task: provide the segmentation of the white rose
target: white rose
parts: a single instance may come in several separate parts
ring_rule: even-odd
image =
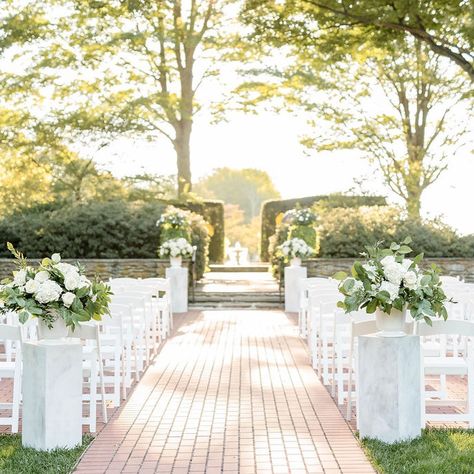
[[[411,271],[408,271],[405,275],[403,280],[406,287],[409,289],[413,290],[417,288],[418,286],[419,281],[418,277],[415,272]]]
[[[409,259],[403,259],[402,265],[404,269],[408,271],[408,270],[413,263],[413,260]]]
[[[21,286],[25,285],[27,275],[26,270],[20,270],[16,272],[15,271],[13,285],[18,287]]]
[[[81,278],[79,274],[79,273],[70,271],[66,274],[64,280],[64,286],[65,286],[67,290],[71,291],[76,290],[79,286],[81,282]]]
[[[37,292],[40,286],[40,283],[36,280],[30,279],[32,280],[27,281],[27,282],[25,286],[25,291],[28,293],[32,294]]]
[[[35,295],[35,299],[42,304],[46,304],[54,301],[58,301],[62,291],[61,287],[55,282],[51,280],[48,280],[40,285],[39,288]]]
[[[64,304],[65,307],[69,308],[72,304],[74,301],[76,297],[74,293],[70,292],[67,292],[62,295],[62,300]]]
[[[392,302],[398,297],[399,293],[399,286],[390,282],[387,281],[383,281],[380,286],[379,291],[384,291],[389,293],[389,301]]]
[[[394,263],[395,263],[395,257],[391,255],[385,257],[380,261],[381,265],[385,267],[385,266],[390,265]]]
[[[78,288],[83,288],[91,286],[91,282],[90,281],[85,275],[81,275],[79,279],[79,284]]]
[[[45,282],[50,279],[50,277],[49,272],[45,271],[39,271],[35,276],[35,280],[40,284]]]
[[[51,258],[52,262],[56,264],[60,262],[61,261],[61,257],[59,253],[54,253]]]
[[[64,275],[62,276],[66,276],[68,273],[73,272],[77,273],[77,268],[70,264],[61,262],[57,264],[56,263],[55,268],[58,270]]]

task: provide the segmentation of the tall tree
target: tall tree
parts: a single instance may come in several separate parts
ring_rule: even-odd
[[[469,131],[469,120],[464,120],[471,109],[469,100],[470,88],[464,81],[464,75],[445,58],[435,53],[425,42],[403,34],[385,35],[385,41],[370,35],[362,28],[323,29],[317,22],[311,22],[313,11],[307,16],[301,14],[301,2],[290,4],[267,4],[261,16],[247,17],[259,39],[265,39],[270,46],[284,46],[290,60],[289,65],[253,71],[257,77],[240,87],[240,93],[248,96],[250,105],[255,104],[255,90],[264,99],[282,96],[286,99],[285,105],[307,114],[314,131],[302,141],[309,148],[319,150],[356,149],[377,165],[390,189],[405,201],[408,213],[415,218],[419,218],[422,192],[436,180],[447,167],[448,161],[465,142]],[[271,37],[265,32],[273,27]],[[264,73],[264,82],[258,79]]]
[[[279,0],[247,0],[247,14],[258,22],[260,26],[265,27],[265,21],[274,17],[275,11],[284,9],[287,13],[299,18],[300,27],[307,28],[308,24],[316,25],[319,31],[310,36],[314,46],[323,47],[330,45],[336,35],[352,34],[360,32],[372,42],[376,41],[382,44],[402,35],[410,36],[426,44],[435,54],[444,56],[461,68],[474,82],[474,3],[470,0]],[[278,26],[282,28],[290,26],[282,21]]]
[[[250,168],[244,169],[218,168],[210,175],[202,179],[196,184],[195,191],[203,197],[207,198],[223,200],[226,204],[234,204],[239,206],[244,212],[246,224],[250,222],[252,218],[259,215],[262,202],[269,199],[281,197],[278,191],[275,187],[269,175],[264,171]]]
[[[59,62],[55,58],[62,58],[57,68],[65,67],[70,75],[60,77],[55,81],[60,101],[55,113],[62,128],[80,134],[87,130],[106,137],[141,135],[153,141],[163,136],[173,145],[176,154],[178,191],[180,196],[191,190],[191,139],[195,114],[201,109],[197,99],[198,90],[208,78],[217,74],[219,59],[226,55],[231,43],[238,36],[230,32],[227,8],[232,7],[233,0],[168,0],[88,1],[76,0],[63,3],[61,24],[54,46],[44,53],[41,65]]]

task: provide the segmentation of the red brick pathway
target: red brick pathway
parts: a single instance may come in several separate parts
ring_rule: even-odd
[[[188,316],[173,338],[168,341],[125,405],[104,428],[83,457],[77,469],[77,473],[243,473],[370,473],[374,472],[337,408],[311,368],[304,342],[297,336],[295,322],[279,311],[210,311]]]

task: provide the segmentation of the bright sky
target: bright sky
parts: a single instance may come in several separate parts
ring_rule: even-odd
[[[297,138],[304,127],[303,121],[291,116],[279,115],[268,112],[262,112],[257,115],[232,114],[226,123],[210,125],[201,120],[195,124],[192,146],[192,168],[194,181],[212,172],[214,168],[226,166],[236,168],[254,167],[267,171],[284,198],[348,191],[354,184],[353,178],[371,176],[365,187],[376,193],[387,195],[392,202],[396,200],[379,179],[373,177],[373,168],[355,152],[340,152],[317,154],[307,157]],[[423,214],[431,217],[442,216],[444,221],[455,227],[462,233],[474,233],[474,216],[469,207],[474,203],[474,156],[469,152],[454,158],[441,178],[426,191],[423,200]],[[165,139],[156,143],[122,140],[101,151],[99,160],[119,176],[135,174],[143,170],[158,174],[176,174],[174,151]]]

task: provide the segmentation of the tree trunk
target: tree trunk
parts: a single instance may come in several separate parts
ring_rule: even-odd
[[[421,199],[422,189],[418,186],[412,186],[407,187],[406,207],[409,219],[418,220],[420,219],[421,203]]]
[[[178,193],[178,198],[180,198],[187,193],[191,191],[192,183],[191,177],[190,154],[190,142],[192,127],[192,120],[183,118],[176,129],[176,137],[174,143],[174,147],[176,152],[177,164],[177,169],[178,173],[177,177]]]

